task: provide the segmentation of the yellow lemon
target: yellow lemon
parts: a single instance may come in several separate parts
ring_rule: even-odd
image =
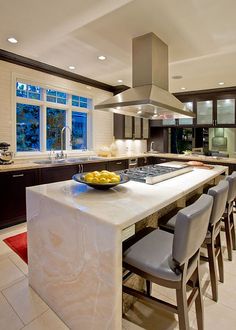
[[[93,178],[94,178],[93,175],[94,174],[88,173],[84,176],[84,180],[87,182],[92,182]]]
[[[108,183],[107,179],[103,177],[99,179],[99,183],[104,184]]]
[[[103,172],[101,172],[100,177],[103,178],[108,179],[109,177],[109,173]]]
[[[96,177],[94,177],[92,181],[92,183],[97,183],[95,184],[100,183],[98,178]]]
[[[93,176],[100,176],[100,173],[98,171],[94,171],[92,172]]]
[[[111,183],[119,183],[120,182],[120,178],[118,178],[114,177],[110,179]]]

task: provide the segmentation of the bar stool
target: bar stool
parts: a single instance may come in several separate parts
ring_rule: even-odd
[[[226,236],[226,242],[228,255],[228,259],[232,262],[232,249],[236,250],[236,243],[235,230],[233,214],[233,206],[236,195],[236,173],[235,170],[232,174],[226,177],[226,182],[227,180],[229,184],[229,188],[227,200],[225,212],[222,219],[224,223],[224,228]]]
[[[149,302],[155,303],[157,306],[178,314],[179,324],[181,330],[189,330],[189,325],[188,312],[195,301],[198,329],[203,329],[203,314],[202,297],[199,276],[199,254],[200,248],[206,236],[208,225],[213,203],[213,197],[208,195],[203,194],[195,203],[179,211],[176,217],[176,223],[174,235],[164,231],[157,229],[153,231],[126,250],[123,255],[123,266],[128,270],[146,279],[147,283],[151,282],[167,287],[172,288],[176,290],[177,306],[171,304],[151,296],[149,289],[146,293],[128,287],[123,285],[123,292],[134,296]],[[188,300],[186,293],[186,286],[191,282],[192,286],[192,290]]]
[[[223,252],[222,250],[220,233],[221,229],[221,220],[223,215],[225,211],[225,206],[227,201],[229,188],[229,183],[223,179],[219,184],[213,187],[208,190],[208,195],[211,195],[213,198],[213,205],[208,227],[208,231],[205,239],[203,244],[206,245],[207,249],[208,257],[200,257],[209,262],[210,276],[212,292],[212,297],[214,301],[218,301],[218,283],[217,276],[216,263],[218,262],[219,279],[222,284],[224,280],[223,259]],[[174,216],[168,221],[164,225],[160,225],[160,229],[169,231],[173,233],[176,223],[176,216]]]

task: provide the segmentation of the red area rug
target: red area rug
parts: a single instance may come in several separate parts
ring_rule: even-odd
[[[3,240],[11,249],[21,257],[24,262],[28,264],[27,247],[27,232],[23,232],[25,233],[18,234],[14,236],[9,237]]]

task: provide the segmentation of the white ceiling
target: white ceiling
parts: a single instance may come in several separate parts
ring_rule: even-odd
[[[182,87],[186,87],[186,91],[219,87],[218,82],[225,81],[224,87],[231,86],[236,86],[236,0],[65,0],[43,0],[39,1],[25,0],[0,0],[0,48],[67,70],[69,65],[76,65],[76,73],[113,85],[118,85],[117,80],[122,79],[124,84],[131,86],[131,42],[132,38],[149,32],[153,32],[169,45],[169,72],[170,92],[180,92]],[[19,44],[9,44],[6,39],[12,35],[19,40]],[[107,60],[102,62],[97,60],[97,55],[107,55]],[[174,75],[183,75],[182,80],[175,80],[170,77]]]

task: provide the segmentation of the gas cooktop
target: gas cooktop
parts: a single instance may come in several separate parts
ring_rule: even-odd
[[[186,165],[181,166],[183,167],[177,166],[178,167],[173,166],[157,165],[150,165],[146,166],[134,168],[130,168],[121,172],[127,174],[131,180],[145,183],[150,184],[154,184],[174,177],[188,172],[192,171],[192,168]]]

